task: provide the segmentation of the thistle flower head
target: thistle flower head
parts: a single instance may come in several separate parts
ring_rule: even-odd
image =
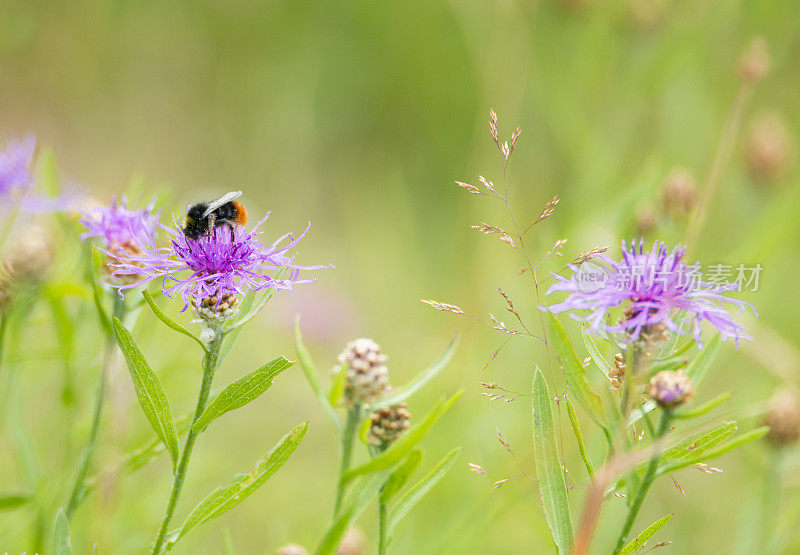
[[[409,427],[410,414],[407,409],[406,403],[401,403],[380,409],[372,413],[370,417],[371,422],[368,435],[368,441],[372,444],[384,449],[400,437]]]
[[[694,395],[694,387],[692,381],[680,370],[675,371],[661,371],[652,377],[646,389],[646,393],[662,408],[674,408],[688,402]]]
[[[130,209],[127,205],[127,200],[124,196],[120,199],[114,198],[109,206],[96,206],[92,208],[82,210],[80,223],[88,230],[79,236],[83,242],[91,238],[99,238],[105,248],[113,250],[119,246],[130,244],[144,246],[151,244],[156,236],[159,225],[159,211],[155,211],[153,203],[142,209]]]
[[[350,342],[338,358],[338,364],[346,371],[345,388],[345,401],[350,405],[373,402],[383,395],[389,384],[389,376],[388,369],[385,364],[388,358],[374,340],[366,338],[360,338]]]
[[[738,284],[718,285],[703,281],[697,264],[689,266],[683,261],[686,247],[678,247],[669,252],[665,244],[657,241],[650,252],[646,252],[643,239],[632,243],[629,249],[622,241],[622,260],[616,261],[603,254],[596,256],[605,263],[606,268],[596,264],[568,265],[573,272],[570,277],[553,274],[557,282],[548,290],[548,294],[564,290],[570,294],[564,301],[550,306],[549,311],[555,313],[569,311],[575,320],[589,322],[591,332],[601,335],[608,333],[624,334],[623,342],[636,341],[643,332],[648,333],[659,329],[661,324],[670,332],[681,334],[687,333],[672,319],[679,310],[686,313],[685,323],[691,326],[696,342],[701,345],[701,322],[707,322],[717,329],[724,338],[733,338],[737,343],[740,338],[751,339],[735,321],[727,308],[736,307],[739,313],[748,307],[757,312],[749,303],[729,297],[727,293],[738,289]],[[608,322],[609,311],[624,304],[626,317],[615,324]]]
[[[270,288],[278,290],[292,290],[294,285],[311,281],[299,279],[299,271],[331,267],[326,265],[304,266],[296,264],[290,252],[308,232],[308,227],[300,236],[284,235],[267,247],[257,239],[261,233],[257,230],[266,219],[266,216],[250,232],[240,226],[233,227],[219,226],[196,240],[188,238],[182,233],[179,223],[175,223],[176,229],[164,228],[172,237],[168,246],[157,248],[152,242],[139,253],[121,258],[118,264],[114,264],[114,276],[134,275],[140,278],[135,283],[112,285],[121,291],[129,288],[143,285],[155,280],[161,280],[163,293],[170,297],[178,294],[185,303],[184,310],[191,304],[199,308],[205,299],[213,297],[218,304],[227,296],[241,295],[249,291],[255,292]],[[288,273],[278,280],[269,274],[286,269]]]
[[[0,197],[5,198],[13,196],[19,192],[28,192],[33,182],[31,171],[32,163],[36,147],[36,142],[34,136],[28,135],[22,140],[13,139],[9,141],[4,151],[0,152]]]
[[[776,446],[786,446],[797,442],[800,438],[800,403],[796,395],[788,389],[780,389],[770,400],[770,408],[765,419],[765,424],[770,428],[766,437],[769,442]]]

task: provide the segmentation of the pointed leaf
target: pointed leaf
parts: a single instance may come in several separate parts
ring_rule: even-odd
[[[548,313],[550,321],[550,338],[564,372],[572,394],[576,400],[598,424],[602,424],[603,408],[599,396],[592,391],[586,379],[585,372],[572,346],[562,325],[552,313]]]
[[[31,500],[31,495],[24,493],[0,493],[0,511],[8,510],[12,510],[23,506]]]
[[[456,335],[451,341],[447,348],[440,358],[432,365],[407,384],[394,390],[389,394],[375,402],[370,408],[377,409],[394,405],[406,400],[437,375],[448,363],[454,355],[458,342],[458,338]]]
[[[538,367],[535,372],[532,391],[533,405],[533,436],[537,475],[546,519],[559,552],[566,555],[572,551],[573,541],[573,534],[566,488],[563,471],[558,457],[550,394],[544,377]]]
[[[429,473],[400,497],[391,510],[388,519],[388,529],[387,536],[390,540],[396,526],[410,511],[447,473],[451,468],[460,454],[462,448],[458,447],[449,452]]]
[[[346,383],[347,371],[347,367],[340,367],[338,371],[336,372],[332,386],[328,395],[328,399],[331,406],[336,407],[341,399],[344,393]]]
[[[190,338],[200,345],[203,350],[207,351],[206,345],[193,333],[182,326],[167,315],[155,302],[151,294],[147,290],[143,290],[142,294],[146,302],[156,317],[169,327],[177,332]]]
[[[667,524],[674,515],[672,514],[668,514],[656,521],[641,532],[629,543],[621,550],[619,555],[629,555],[641,549],[652,536]]]
[[[737,430],[737,426],[736,422],[724,422],[689,435],[679,442],[662,453],[660,460],[662,464],[670,464],[699,454],[719,444],[734,434]],[[643,463],[643,468],[646,464],[647,463]]]
[[[60,508],[56,515],[53,528],[52,549],[54,555],[70,555],[72,554],[69,524],[66,516]]]
[[[380,502],[387,505],[391,500],[404,486],[419,466],[422,460],[422,451],[419,449],[414,449],[407,455],[405,459],[392,473],[380,492]]]
[[[608,374],[610,367],[606,362],[595,342],[592,336],[588,331],[588,326],[584,325],[582,329],[582,336],[585,347],[586,347],[591,359],[597,368],[608,378]]]
[[[594,479],[595,472],[584,443],[581,429],[574,409],[568,397],[563,397],[566,401],[567,411],[579,449],[582,458],[588,474],[590,478]]]
[[[764,426],[738,436],[713,449],[706,449],[699,453],[683,459],[672,462],[658,469],[658,475],[662,475],[695,464],[707,461],[723,455],[740,446],[759,439],[768,433],[770,427]]]
[[[306,433],[309,423],[305,422],[297,426],[281,439],[279,443],[268,453],[257,462],[255,466],[248,474],[237,476],[232,484],[226,487],[219,487],[212,492],[193,509],[180,529],[170,534],[167,546],[169,548],[193,528],[223,514],[236,506],[253,493],[269,479],[288,459],[298,446]]]
[[[165,445],[172,458],[173,466],[177,466],[178,458],[178,442],[176,428],[168,399],[157,375],[150,367],[131,334],[116,317],[112,317],[112,325],[117,342],[125,357],[140,404],[157,435]]]
[[[704,415],[729,399],[732,395],[730,391],[719,395],[706,403],[695,409],[675,412],[673,414],[673,418],[688,419]]]
[[[717,354],[721,343],[721,335],[718,333],[708,342],[689,366],[686,370],[686,374],[690,377],[696,388],[702,380],[707,371]]]
[[[343,427],[334,407],[324,392],[315,366],[311,357],[303,343],[302,336],[299,325],[299,318],[297,318],[295,328],[295,342],[297,355],[307,380],[320,405],[332,421],[340,435],[343,433]]]
[[[209,404],[193,426],[193,432],[198,433],[203,432],[213,420],[230,411],[240,408],[258,397],[273,385],[275,377],[291,366],[294,362],[282,357],[278,357],[229,385]]]
[[[410,429],[406,432],[379,456],[360,466],[349,470],[342,475],[342,482],[346,483],[358,476],[390,468],[402,460],[406,455],[425,435],[436,422],[448,411],[463,392],[463,389],[447,400],[440,400],[428,414],[423,421]]]

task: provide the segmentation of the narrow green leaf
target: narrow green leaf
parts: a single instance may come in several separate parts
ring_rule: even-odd
[[[275,288],[267,288],[263,293],[259,299],[254,301],[252,305],[243,316],[241,316],[227,329],[230,331],[240,328],[258,315],[265,305],[271,298],[275,291]],[[289,269],[286,267],[282,267],[273,278],[276,281],[280,281]]]
[[[406,432],[385,451],[380,455],[358,467],[349,470],[343,474],[341,481],[345,484],[358,476],[386,469],[392,467],[405,457],[408,452],[419,442],[436,422],[448,411],[463,392],[463,389],[447,400],[440,400],[421,422]]]
[[[629,543],[620,551],[620,555],[629,555],[641,549],[652,536],[667,524],[674,515],[671,513],[660,518],[641,532]]]
[[[686,371],[687,376],[689,376],[696,387],[699,385],[718,352],[721,344],[721,336],[718,332],[704,347],[689,366]]]
[[[736,422],[724,422],[691,434],[679,442],[662,453],[660,460],[662,463],[667,464],[685,459],[701,453],[719,444],[734,434],[737,430],[737,426]]]
[[[24,493],[0,493],[0,511],[8,510],[12,510],[23,506],[31,500],[31,495]]]
[[[182,537],[195,527],[221,515],[235,507],[259,488],[283,465],[297,448],[307,431],[309,424],[305,422],[297,426],[286,435],[280,441],[272,450],[259,460],[251,471],[245,475],[238,475],[232,484],[226,487],[219,487],[212,492],[193,509],[180,529],[170,534],[167,547],[171,547]]]
[[[456,336],[451,341],[445,351],[439,359],[410,382],[403,386],[394,390],[390,393],[373,404],[371,408],[375,410],[397,404],[407,399],[421,388],[432,379],[447,365],[454,355],[458,344],[458,337]]]
[[[726,401],[732,396],[731,392],[725,392],[697,408],[692,410],[673,412],[673,418],[688,419],[704,415]]]
[[[328,395],[328,399],[331,406],[336,407],[343,396],[345,388],[347,375],[347,367],[340,367],[336,373],[330,391]]]
[[[337,514],[333,523],[326,533],[317,550],[316,555],[332,555],[336,553],[341,542],[347,532],[352,526],[373,498],[377,495],[389,472],[383,471],[363,477],[356,482],[345,497],[342,508]]]
[[[142,292],[143,297],[150,308],[157,318],[170,328],[192,339],[206,352],[208,347],[198,337],[171,318],[157,305],[149,292],[145,288]]]
[[[311,357],[303,343],[302,336],[299,325],[299,317],[295,325],[295,342],[297,355],[307,380],[320,405],[332,421],[340,435],[343,433],[343,427],[340,419],[335,409],[324,392],[315,366]]]
[[[708,449],[698,454],[671,463],[659,468],[658,475],[664,474],[721,456],[738,447],[745,444],[759,439],[768,433],[770,427],[764,426],[740,435],[714,449]]]
[[[271,387],[274,382],[275,377],[290,367],[295,362],[288,360],[284,357],[279,357],[225,387],[207,407],[194,424],[193,429],[195,433],[203,432],[213,420],[228,412],[239,408],[254,400]]]
[[[544,376],[537,366],[532,386],[533,409],[533,436],[537,475],[543,503],[544,511],[551,533],[560,553],[567,554],[572,551],[573,535],[569,506],[564,476],[558,456],[550,395]]]
[[[603,408],[600,399],[591,389],[586,379],[585,372],[572,346],[562,325],[552,313],[548,313],[550,321],[550,338],[564,372],[572,394],[578,402],[598,424],[602,424]]]
[[[686,367],[690,361],[684,357],[677,356],[653,361],[647,372],[650,377],[662,371],[672,371],[681,369]]]
[[[410,511],[447,473],[452,467],[461,452],[461,448],[457,447],[449,452],[425,477],[411,487],[400,497],[392,508],[388,517],[387,536],[390,540],[396,526]]]
[[[588,473],[589,477],[593,479],[595,472],[587,451],[586,450],[577,416],[573,407],[568,397],[565,397],[568,415],[572,426],[573,432],[576,438],[581,456]]]
[[[71,555],[72,551],[68,519],[62,509],[59,509],[56,515],[53,528],[52,545],[52,551],[54,555]]]
[[[606,362],[595,342],[591,334],[587,332],[588,326],[584,325],[582,329],[582,337],[585,347],[586,347],[591,359],[597,368],[608,378],[608,374],[610,367]]]
[[[422,451],[419,449],[414,449],[407,455],[405,459],[392,473],[380,492],[380,502],[387,505],[391,500],[404,486],[419,466],[422,460]]]
[[[117,342],[126,360],[140,404],[157,435],[165,445],[172,458],[173,466],[177,467],[178,457],[178,442],[176,428],[169,402],[157,375],[150,367],[131,334],[116,317],[112,317],[112,325]]]
[[[91,263],[92,277],[91,281],[93,301],[96,308],[101,325],[106,333],[109,337],[113,332],[109,316],[103,304],[103,291],[100,286],[99,269],[102,265],[102,255],[93,245],[91,255]]]

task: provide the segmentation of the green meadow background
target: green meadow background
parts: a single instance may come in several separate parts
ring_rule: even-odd
[[[704,400],[730,389],[734,396],[717,414],[757,426],[761,404],[782,381],[797,383],[800,373],[798,169],[791,156],[775,179],[755,179],[747,170],[744,138],[758,113],[778,112],[794,149],[800,117],[800,6],[793,0],[676,1],[375,1],[164,2],[4,0],[0,5],[0,131],[4,137],[32,132],[55,153],[62,178],[104,202],[121,192],[145,202],[157,194],[167,222],[190,202],[239,189],[254,221],[271,209],[264,240],[313,224],[296,260],[310,264],[333,263],[336,269],[314,272],[319,281],[278,297],[246,331],[215,379],[220,386],[280,354],[293,358],[292,324],[297,313],[317,366],[326,372],[348,340],[365,335],[383,344],[394,383],[402,384],[436,359],[456,332],[461,337],[458,352],[446,370],[408,405],[420,417],[440,394],[466,388],[465,395],[424,441],[423,472],[454,446],[464,446],[458,464],[399,527],[392,553],[538,553],[552,548],[536,482],[522,476],[492,491],[492,477],[468,472],[472,461],[502,478],[522,472],[496,439],[496,427],[511,444],[525,473],[534,474],[529,402],[487,402],[478,381],[495,381],[514,391],[529,391],[534,365],[548,366],[541,346],[523,338],[512,340],[487,370],[480,368],[506,337],[469,319],[431,310],[421,298],[453,303],[484,317],[489,311],[511,324],[496,287],[502,286],[534,324],[538,320],[536,300],[514,250],[469,228],[481,221],[508,226],[501,204],[462,192],[453,180],[476,182],[479,173],[501,184],[502,164],[487,129],[489,107],[495,108],[505,138],[520,124],[523,131],[509,167],[510,198],[521,221],[531,222],[555,193],[562,198],[555,215],[535,228],[529,239],[532,254],[542,256],[558,238],[567,238],[565,260],[600,243],[613,247],[634,234],[635,213],[648,205],[658,212],[661,183],[673,165],[689,168],[704,181],[741,82],[736,71],[740,52],[757,35],[767,39],[773,66],[754,91],[693,256],[707,263],[762,265],[760,289],[741,295],[758,307],[760,318],[743,317],[755,341],[739,347],[726,343],[697,399]],[[223,517],[194,530],[174,549],[175,554],[220,553],[228,529],[239,554],[271,553],[289,541],[315,549],[332,511],[338,451],[332,428],[296,366],[260,399],[218,421],[198,442],[175,522],[209,491],[252,466],[290,427],[310,419],[310,432],[288,464],[255,495]],[[30,434],[44,499],[63,499],[88,427],[101,340],[92,307],[75,311],[77,396],[72,406],[62,404],[63,371],[47,306],[41,302],[19,339],[22,427]],[[677,514],[652,542],[671,540],[670,553],[730,553],[746,547],[769,457],[766,445],[758,442],[714,462],[724,473],[709,475],[690,468],[675,474],[684,495],[667,478],[657,483],[638,521],[637,530],[668,512]],[[73,553],[89,553],[96,540],[102,553],[141,553],[154,537],[170,487],[169,457],[162,456],[134,475],[101,483],[73,520]],[[162,379],[176,415],[192,410],[200,380],[198,349],[144,312],[133,332]],[[123,366],[113,371],[98,463],[103,466],[152,438]],[[787,451],[778,525],[790,553],[799,550],[798,451]],[[32,509],[0,514],[0,552],[32,553]],[[587,488],[564,410],[559,421],[571,476],[580,484],[570,490],[573,519],[577,523]],[[26,479],[8,432],[0,438],[0,490],[23,486]],[[609,500],[593,548],[607,553],[624,519],[624,499]],[[667,221],[648,236],[676,243],[684,237],[685,222]],[[376,508],[361,518],[369,553],[374,551]],[[581,413],[591,452],[598,462],[604,450],[599,436]]]

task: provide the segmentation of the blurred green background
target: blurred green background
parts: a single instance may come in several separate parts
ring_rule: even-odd
[[[486,129],[490,105],[498,113],[504,138],[519,124],[523,133],[509,168],[511,198],[520,221],[532,222],[554,193],[562,197],[556,214],[530,235],[530,251],[542,256],[558,238],[566,237],[565,259],[598,244],[616,245],[635,231],[650,210],[661,222],[648,234],[675,243],[684,236],[685,222],[660,218],[660,187],[672,166],[688,167],[703,183],[741,83],[736,71],[739,55],[753,37],[763,36],[769,47],[773,67],[755,89],[694,254],[706,263],[762,264],[760,291],[743,295],[761,311],[760,320],[745,320],[757,340],[737,351],[727,343],[699,399],[733,390],[727,410],[748,413],[784,379],[798,381],[800,193],[793,155],[800,118],[800,5],[795,1],[502,1],[164,2],[4,0],[0,5],[0,129],[3,137],[32,131],[55,151],[62,175],[103,201],[120,192],[159,193],[165,202],[165,221],[189,202],[240,188],[254,219],[271,209],[266,238],[314,224],[297,260],[307,263],[333,263],[337,269],[317,272],[318,282],[281,297],[246,331],[216,380],[223,384],[279,354],[294,357],[290,326],[300,313],[307,343],[322,371],[333,366],[336,354],[355,336],[373,336],[389,355],[393,382],[402,384],[438,357],[455,331],[462,339],[454,362],[409,407],[420,416],[440,393],[466,387],[466,394],[425,441],[427,468],[456,444],[465,447],[458,464],[399,530],[391,550],[397,553],[534,553],[552,548],[535,481],[519,478],[491,491],[492,478],[467,471],[471,461],[502,477],[520,475],[519,467],[497,442],[495,428],[511,443],[525,472],[534,474],[528,401],[486,402],[478,381],[495,381],[514,391],[528,391],[534,365],[547,365],[542,348],[526,339],[512,340],[486,371],[480,367],[506,337],[469,320],[431,310],[419,298],[450,302],[478,315],[505,313],[496,286],[506,289],[523,313],[538,319],[534,297],[514,250],[468,228],[481,221],[508,226],[501,205],[462,192],[452,181],[502,180],[502,164]],[[250,465],[298,421],[311,420],[310,434],[280,474],[234,511],[190,533],[174,553],[221,553],[224,530],[229,529],[239,553],[270,553],[290,540],[314,549],[331,513],[338,454],[332,430],[297,368],[291,369],[261,400],[222,419],[199,441],[176,521],[209,491]],[[642,526],[669,511],[677,516],[653,541],[672,540],[672,553],[735,552],[742,508],[757,497],[767,460],[761,444],[718,460],[722,475],[685,470],[677,474],[684,496],[666,479],[657,484],[638,522]],[[24,361],[25,427],[32,433],[49,489],[72,476],[75,451],[88,426],[99,341],[93,313],[81,323],[76,430],[69,437],[61,395],[62,372],[57,359],[37,357]],[[73,521],[74,553],[90,553],[92,537],[104,553],[139,553],[153,538],[169,488],[169,462],[163,456],[143,470],[95,492]],[[176,414],[192,409],[200,377],[197,351],[144,313],[134,333],[161,376]],[[137,405],[124,367],[112,377],[113,398],[102,429],[102,465],[150,438],[150,430]],[[31,550],[25,512],[0,517],[0,552]],[[780,524],[784,533],[800,522],[796,454],[789,453]],[[594,549],[604,553],[620,528],[625,501],[612,498],[604,512]],[[52,325],[42,309],[21,340],[51,346]],[[578,482],[584,478],[564,414],[560,415],[570,470]],[[10,485],[23,479],[13,457],[1,457],[0,474]],[[755,175],[761,139],[780,167]],[[375,511],[369,509],[360,522],[373,552]],[[576,522],[587,490],[580,484],[570,492]],[[757,138],[759,114],[771,114],[766,138]],[[603,449],[598,436],[589,446],[599,459]]]

